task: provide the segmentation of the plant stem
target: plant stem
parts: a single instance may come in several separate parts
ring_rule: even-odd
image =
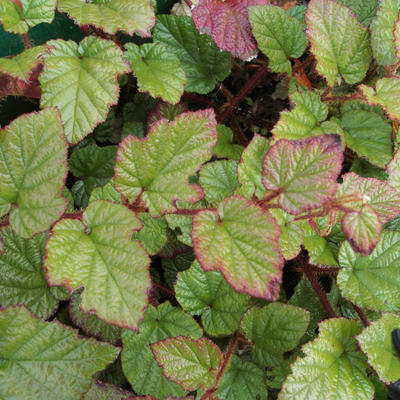
[[[29,37],[27,33],[24,33],[22,36],[24,41],[25,47],[29,49],[29,48],[33,47],[32,46],[30,42]]]
[[[363,311],[359,307],[354,304],[352,304],[354,309],[358,315],[364,326],[364,327],[368,327],[370,324],[370,323],[367,318]]]
[[[328,300],[325,293],[312,273],[309,265],[307,261],[300,255],[297,258],[297,259],[301,265],[303,271],[310,282],[313,288],[320,300],[330,318],[335,318],[337,316],[331,305]]]
[[[257,84],[264,76],[268,71],[268,63],[261,68],[257,71],[257,72],[253,77],[246,85],[233,101],[230,105],[225,111],[219,121],[222,124],[231,112],[241,101]]]
[[[194,4],[190,1],[192,0],[185,0],[185,2],[191,9],[193,5]]]
[[[162,285],[155,282],[153,282],[153,285],[158,289],[162,291],[172,297],[175,297],[175,292],[167,288]]]

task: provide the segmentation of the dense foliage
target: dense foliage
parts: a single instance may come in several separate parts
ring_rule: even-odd
[[[387,386],[400,378],[400,362],[391,343],[391,330],[400,327],[400,74],[400,0],[215,0],[181,1],[170,14],[156,13],[158,4],[149,0],[23,0],[0,0],[1,37],[25,43],[23,51],[0,58],[0,106],[14,111],[1,112],[0,151],[0,400],[193,399],[202,400],[359,400],[386,399]],[[40,39],[32,35],[37,26],[51,26],[61,15],[70,31]]]

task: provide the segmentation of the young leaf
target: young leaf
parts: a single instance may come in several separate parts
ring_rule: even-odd
[[[284,353],[293,349],[299,344],[300,340],[307,330],[310,320],[310,313],[307,311],[295,306],[279,303],[272,303],[262,308],[258,308],[254,307],[247,311],[241,322],[240,330],[253,344],[251,351],[252,359],[260,365],[271,367],[282,361]]]
[[[392,146],[391,137],[392,129],[391,125],[375,112],[362,110],[347,111],[343,115],[340,124],[344,131],[347,146],[354,151],[361,157],[365,157],[373,164],[384,169],[392,157]]]
[[[56,0],[20,0],[19,2],[7,0],[0,0],[0,21],[6,31],[21,34],[27,33],[29,29],[41,23],[51,23],[54,18],[54,13],[56,5]]]
[[[176,298],[184,310],[195,315],[201,315],[202,324],[206,332],[213,336],[230,335],[238,328],[240,320],[244,312],[248,308],[249,297],[244,294],[235,292],[228,284],[220,272],[216,271],[204,272],[196,260],[192,265],[190,269],[179,273],[175,287]]]
[[[231,196],[234,192],[238,185],[237,172],[237,163],[232,160],[220,160],[205,164],[200,171],[199,176],[199,182],[205,193],[205,199],[212,204],[217,204],[225,198]]]
[[[278,139],[284,138],[285,139],[297,140],[312,136],[323,134],[323,130],[319,124],[327,118],[328,112],[328,106],[322,102],[320,97],[317,93],[306,90],[293,92],[290,96],[291,101],[296,105],[294,109],[290,111],[284,111],[280,113],[280,119],[274,127],[272,131],[273,135]]]
[[[242,153],[244,149],[243,146],[236,144],[232,144],[233,138],[233,134],[232,130],[224,125],[218,124],[217,127],[218,136],[216,145],[212,149],[214,155],[219,158],[227,158],[232,160],[239,161]]]
[[[32,313],[41,318],[46,319],[52,315],[58,304],[58,300],[53,294],[51,288],[48,287],[44,275],[42,264],[44,253],[44,248],[47,238],[47,234],[40,234],[29,240],[18,237],[12,229],[2,229],[0,236],[3,247],[3,252],[0,256],[0,304],[4,307],[10,305],[23,304],[32,311]]]
[[[136,393],[141,394],[149,394],[162,399],[169,396],[183,396],[185,393],[179,385],[167,379],[155,360],[150,348],[149,344],[171,337],[183,335],[198,339],[202,336],[202,331],[192,317],[185,313],[180,309],[172,306],[167,302],[158,306],[157,309],[150,305],[146,310],[145,318],[139,324],[139,333],[124,330],[122,337],[123,342],[122,361],[123,371]]]
[[[211,158],[211,149],[216,141],[216,126],[215,115],[212,109],[194,112],[189,112],[179,115],[172,124],[163,119],[154,126],[145,138],[141,140],[131,136],[127,137],[119,147],[115,169],[115,178],[116,188],[131,202],[135,201],[139,196],[149,208],[151,214],[156,216],[175,211],[174,200],[185,200],[193,203],[201,199],[203,193],[200,187],[194,184],[188,184],[188,178],[196,172],[202,164]]]
[[[247,199],[237,196],[224,199],[220,204],[217,210],[205,210],[196,214],[193,220],[192,239],[196,256],[204,271],[217,270],[221,271],[227,281],[236,291],[243,292],[255,297],[260,297],[270,300],[274,300],[278,297],[282,274],[283,260],[278,244],[280,229],[273,217],[267,212]]]
[[[41,107],[57,106],[60,112],[68,142],[75,144],[92,132],[96,125],[105,120],[111,106],[117,102],[119,93],[119,87],[117,81],[117,75],[129,72],[129,68],[122,59],[122,51],[112,41],[104,40],[94,36],[87,36],[78,44],[72,41],[56,40],[49,41],[47,44],[51,50],[44,56],[45,66],[39,78],[42,90]]]
[[[195,340],[189,337],[180,336],[175,338],[168,338],[154,343],[150,346],[158,364],[162,367],[165,375],[170,379],[176,382],[185,390],[192,391],[197,389],[201,386],[203,390],[207,390],[213,386],[222,363],[223,355],[219,348],[211,341],[205,337]]]
[[[371,24],[371,44],[375,58],[379,65],[391,65],[397,62],[394,32],[396,20],[397,22],[400,8],[400,0],[380,0],[379,9]]]
[[[149,43],[139,46],[133,43],[129,43],[125,45],[127,50],[124,56],[130,63],[133,72],[138,80],[138,84],[140,92],[149,92],[152,97],[161,97],[164,101],[175,104],[179,102],[184,90],[186,82],[185,71],[181,68],[179,58],[174,54],[168,51],[167,47],[153,43]]]
[[[48,281],[53,285],[64,285],[71,290],[81,286],[85,287],[80,308],[84,312],[95,312],[98,317],[110,323],[135,330],[144,313],[144,309],[147,304],[147,291],[150,285],[150,279],[148,269],[149,257],[137,241],[131,241],[132,231],[140,228],[141,224],[132,211],[122,205],[99,200],[89,204],[82,217],[82,221],[77,219],[63,219],[54,226],[49,240],[46,247],[47,256],[45,264]]]
[[[112,178],[106,185],[94,189],[89,199],[89,203],[98,200],[106,200],[117,203],[121,203],[122,202],[122,198],[120,193],[116,191],[114,184],[114,180]]]
[[[188,81],[185,90],[189,92],[196,92],[201,94],[205,94],[211,91],[215,86],[217,81],[222,81],[229,75],[231,67],[231,58],[229,53],[221,52],[208,35],[201,35],[195,26],[191,18],[184,16],[160,15],[153,30],[154,41],[165,45],[169,51],[177,55],[181,62],[181,66],[185,72]]]
[[[378,6],[378,0],[337,0],[342,4],[350,8],[356,15],[360,23],[365,26],[368,26],[374,17],[376,13]]]
[[[349,9],[333,0],[311,0],[306,13],[306,17],[309,39],[311,43],[311,51],[315,56],[317,60],[317,70],[327,81],[328,85],[332,87],[341,83],[342,77],[347,84],[355,84],[363,79],[367,71],[372,58],[372,53],[370,45],[370,37],[368,29],[364,26],[360,25]]]
[[[251,6],[268,4],[268,0],[227,0],[224,2],[217,0],[200,0],[198,5],[192,11],[193,21],[200,32],[209,34],[220,49],[231,52],[234,56],[245,60],[257,56],[257,47],[251,33],[251,29],[248,17],[248,7]]]
[[[20,237],[28,238],[37,233],[47,230],[60,216],[65,211],[67,204],[61,194],[67,172],[67,147],[63,134],[62,127],[58,112],[53,107],[37,113],[23,115],[16,119],[0,133],[0,215],[2,216],[10,212],[10,224]]]
[[[400,232],[389,231],[383,233],[377,245],[370,255],[364,257],[354,251],[348,242],[344,242],[340,250],[339,257],[340,269],[337,279],[338,286],[342,292],[344,297],[360,307],[378,311],[389,311],[398,312],[400,309],[400,299],[398,295],[400,288],[400,272],[398,266],[398,256],[400,249]]]
[[[264,160],[262,182],[266,189],[273,191],[281,208],[288,213],[295,215],[308,210],[319,207],[335,193],[337,188],[336,180],[342,168],[343,155],[340,143],[336,141],[335,136],[320,135],[299,141],[291,141],[284,139],[279,140],[268,152]]]
[[[155,22],[155,18],[153,6],[151,0],[100,0],[92,2],[88,2],[84,0],[58,0],[58,11],[67,13],[78,25],[93,25],[110,34],[114,34],[118,31],[123,31],[128,34],[139,33],[144,37],[151,37],[150,30]]]
[[[31,315],[26,308],[18,306],[0,310],[0,352],[2,360],[2,372],[0,376],[0,393],[3,399],[64,400],[79,398],[90,388],[92,375],[97,371],[104,369],[106,365],[115,360],[119,353],[119,349],[109,344],[99,342],[93,339],[78,338],[78,332],[57,322],[44,322]]]
[[[286,72],[289,76],[293,72],[289,58],[298,58],[303,54],[308,42],[303,30],[301,22],[287,14],[281,7],[269,5],[267,6],[253,6],[249,8],[249,18],[251,25],[253,34],[257,42],[259,48],[269,59],[269,68],[274,72]]]
[[[359,88],[364,97],[369,104],[381,106],[389,116],[391,118],[396,120],[400,120],[400,77],[386,77],[378,80],[375,85],[375,89],[365,85],[360,85]]]
[[[372,322],[370,326],[363,330],[362,333],[357,336],[357,340],[359,343],[362,351],[367,355],[369,363],[377,373],[380,379],[387,384],[397,381],[400,377],[400,361],[392,343],[391,333],[394,329],[398,329],[400,325],[400,316],[393,314],[383,314],[379,320]]]
[[[302,358],[298,358],[295,363],[291,365],[292,372],[285,381],[279,396],[280,400],[318,400],[325,397],[331,400],[373,400],[374,389],[365,372],[367,365],[362,354],[357,351],[354,336],[360,332],[360,328],[356,321],[338,318],[324,321],[319,324],[319,334],[317,339],[304,345],[302,349],[306,356]]]
[[[254,399],[261,400],[267,400],[268,394],[264,381],[264,374],[262,370],[250,362],[242,361],[238,356],[234,355],[230,359],[229,363],[218,384],[216,394],[218,399],[223,400],[250,400]]]
[[[5,57],[0,58],[0,73],[6,74],[10,76],[21,80],[27,81],[29,80],[29,76],[35,67],[41,62],[40,57],[44,54],[46,50],[44,46],[37,46],[35,47],[26,49],[26,50],[19,54],[11,58]]]
[[[97,381],[98,382],[94,381],[89,391],[84,396],[83,400],[127,400],[133,393],[128,391],[120,388],[114,385]]]

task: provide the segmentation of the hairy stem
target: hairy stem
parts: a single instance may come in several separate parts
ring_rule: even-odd
[[[358,315],[364,326],[367,327],[371,324],[370,323],[361,308],[360,308],[354,304],[352,304],[354,309]]]
[[[153,282],[154,287],[155,287],[160,290],[172,297],[175,297],[175,292],[167,288],[162,285],[155,282]]]
[[[29,37],[27,33],[24,33],[22,36],[24,41],[25,47],[28,49],[32,47]]]

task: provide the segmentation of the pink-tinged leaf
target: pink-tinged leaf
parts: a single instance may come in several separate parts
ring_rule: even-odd
[[[364,205],[360,211],[357,211],[346,213],[342,220],[342,227],[348,241],[356,252],[360,252],[363,257],[370,254],[378,242],[382,231],[382,224],[373,208],[368,205]]]
[[[169,379],[179,384],[185,390],[192,391],[197,390],[200,386],[204,390],[211,388],[214,384],[222,363],[223,355],[221,351],[212,341],[207,338],[203,337],[197,340],[184,336],[180,336],[175,338],[170,338],[151,344],[150,346],[157,362],[163,370],[164,375]]]
[[[248,17],[248,7],[256,5],[264,5],[268,4],[268,0],[227,0],[223,2],[220,0],[200,0],[198,6],[193,9],[192,13],[193,21],[200,32],[210,34],[219,48],[229,51],[236,57],[246,60],[257,55],[257,47],[251,32],[251,28]]]
[[[339,198],[349,199],[345,204],[346,208],[351,208],[355,211],[360,211],[364,205],[369,205],[376,213],[381,223],[383,224],[400,214],[400,196],[394,188],[386,182],[380,180],[375,178],[364,178],[352,172],[342,176],[344,182],[339,187],[336,198],[341,199]]]
[[[132,397],[130,397],[122,400],[159,400],[158,398],[151,396],[134,396]],[[177,397],[169,396],[163,399],[166,400],[194,400],[194,396]]]
[[[205,271],[214,270],[220,270],[228,282],[236,291],[271,300],[278,299],[284,261],[280,250],[278,242],[281,231],[276,221],[269,213],[245,198],[238,196],[234,196],[225,199],[219,203],[218,209],[202,211],[195,215],[193,220],[192,239],[195,253],[200,264]]]
[[[26,81],[7,75],[0,75],[0,99],[7,96],[20,96],[34,98],[41,98],[41,90],[38,78],[43,68],[43,64],[38,64],[33,69],[28,77]]]
[[[400,192],[400,148],[396,153],[393,158],[387,166],[386,170],[389,176],[388,183],[393,187],[399,192]]]
[[[181,102],[175,105],[166,102],[160,101],[150,113],[149,113],[147,121],[147,129],[150,130],[153,125],[160,120],[164,118],[169,121],[173,121],[178,115],[184,112],[188,111],[186,103]]]
[[[319,207],[336,193],[337,187],[336,181],[342,167],[343,157],[340,141],[337,136],[329,135],[322,135],[298,141],[280,140],[269,150],[264,160],[263,169],[263,184],[265,188],[274,192],[282,209],[293,215]]]

